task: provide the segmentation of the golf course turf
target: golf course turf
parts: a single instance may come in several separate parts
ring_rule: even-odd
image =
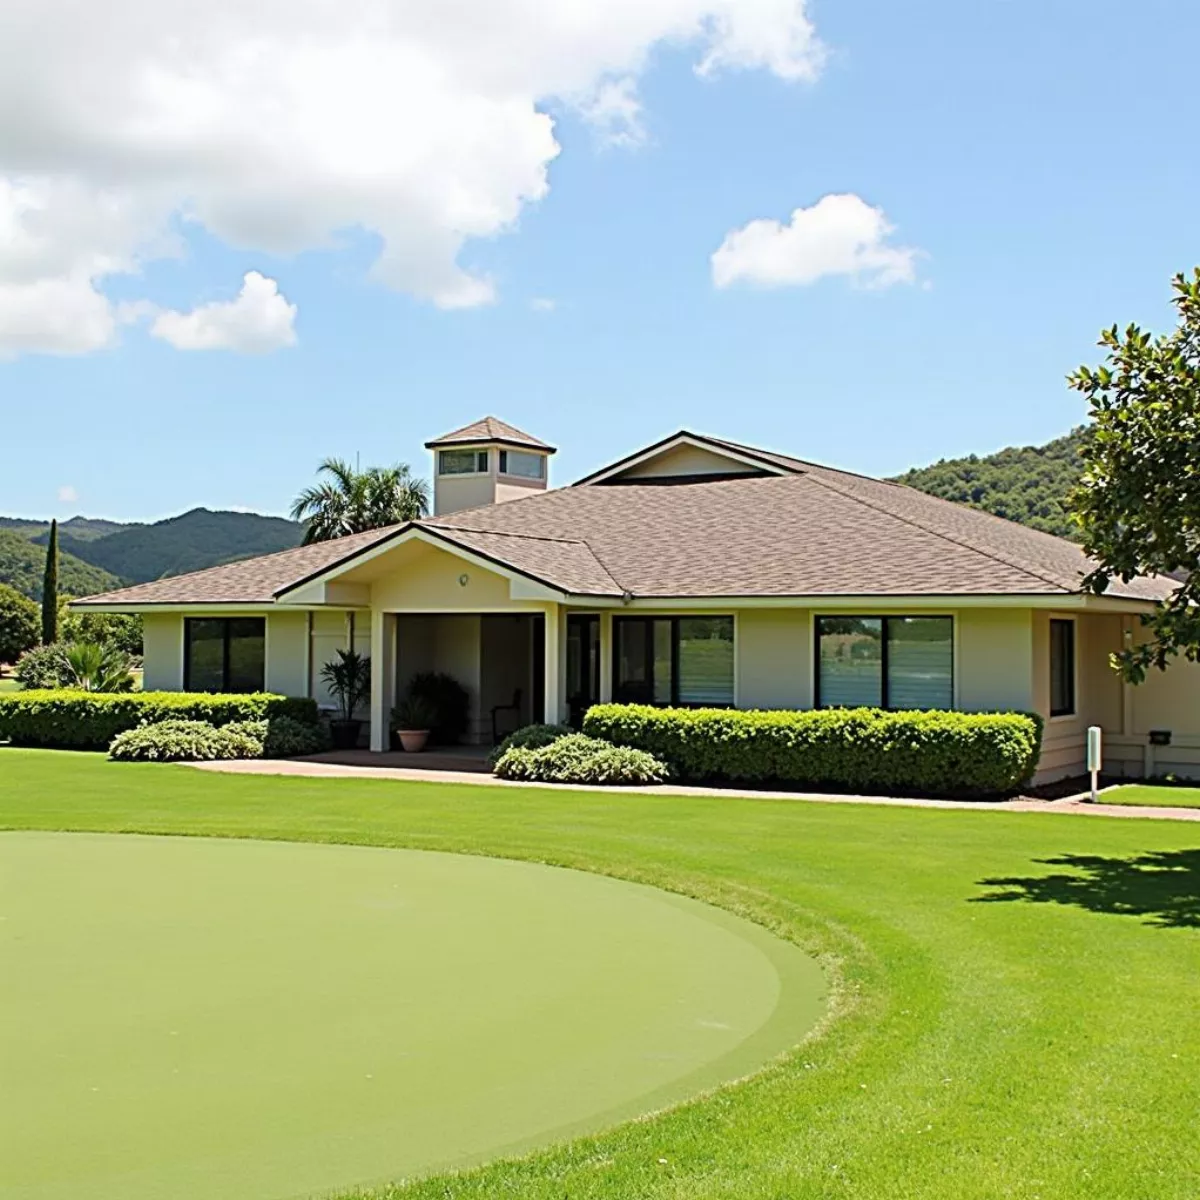
[[[12,1144],[2,1170],[20,1195],[101,1200],[216,1200],[233,1195],[284,1197],[426,1173],[610,1124],[747,1073],[800,1040],[821,1015],[824,986],[819,970],[801,951],[757,926],[695,901],[603,876],[496,859],[418,851],[241,840],[14,832],[0,838],[0,894],[10,1001],[0,1033],[5,1090],[19,1099],[4,1120]]]
[[[174,833],[442,850],[567,866],[656,885],[752,919],[816,956],[830,981],[827,1014],[810,1037],[753,1077],[654,1116],[509,1159],[372,1193],[430,1198],[508,1196],[608,1200],[704,1198],[913,1200],[1096,1197],[1184,1200],[1200,1193],[1194,1126],[1200,1107],[1200,1035],[1195,1018],[1200,976],[1200,831],[1194,824],[1056,815],[884,808],[751,799],[608,794],[389,782],[220,775],[181,767],[112,764],[94,755],[0,749],[0,826],[9,829]],[[234,1200],[260,1198],[249,1172],[224,1193]],[[22,1196],[3,1178],[7,1148],[0,1146],[0,1197]]]

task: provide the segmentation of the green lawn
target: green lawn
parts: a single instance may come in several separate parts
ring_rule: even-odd
[[[1200,1108],[1200,1036],[1195,1010],[1200,964],[1200,828],[1181,822],[1108,820],[1084,816],[906,809],[751,799],[613,795],[431,784],[217,775],[181,767],[109,764],[100,756],[0,749],[0,827],[202,834],[442,849],[567,865],[657,884],[747,915],[818,955],[835,981],[830,1017],[820,1034],[756,1077],[658,1116],[518,1159],[379,1193],[441,1200],[503,1196],[569,1200],[800,1200],[851,1197],[873,1200],[1061,1200],[1066,1197],[1192,1200],[1200,1191],[1194,1120]]]
[[[19,683],[15,678],[7,677],[0,677],[0,693],[20,691]]]
[[[1138,785],[1122,785],[1105,791],[1099,798],[1099,803],[1138,806],[1182,807],[1191,808],[1200,807],[1200,787]]]

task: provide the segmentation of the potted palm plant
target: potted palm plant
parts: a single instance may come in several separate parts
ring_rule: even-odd
[[[325,664],[320,671],[321,678],[338,703],[339,717],[330,722],[330,730],[333,747],[338,750],[351,749],[357,745],[363,721],[355,718],[354,713],[370,692],[370,659],[352,650],[337,650],[338,659]]]
[[[424,696],[410,694],[392,710],[392,729],[403,750],[407,752],[419,752],[424,749],[437,718],[437,711]]]

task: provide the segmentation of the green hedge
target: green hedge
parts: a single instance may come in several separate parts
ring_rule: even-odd
[[[55,689],[26,691],[0,695],[0,740],[9,739],[14,745],[90,749],[106,749],[116,735],[145,723],[156,723],[167,720],[197,720],[217,727],[236,722],[283,716],[308,724],[316,724],[317,712],[315,700],[262,693],[236,695],[165,692],[102,693]]]
[[[1041,744],[1042,718],[1032,714],[929,711],[892,712],[868,708],[807,711],[740,711],[724,709],[673,709],[613,704],[592,707],[584,719],[584,733],[620,745],[646,750],[667,763],[675,777],[698,782],[744,782],[874,794],[986,795],[1010,792],[1028,783],[1036,770]]]

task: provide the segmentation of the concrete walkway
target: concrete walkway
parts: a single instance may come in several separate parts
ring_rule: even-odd
[[[601,787],[582,785],[512,782],[474,771],[430,770],[415,768],[357,766],[305,760],[230,760],[184,764],[196,769],[229,773],[294,776],[320,778],[365,778],[428,783],[455,783],[481,786],[535,788],[633,794],[786,800],[841,804],[863,804],[893,807],[1020,812],[1061,813],[1124,818],[1200,821],[1200,809],[1093,804],[1076,797],[1053,801],[1018,799],[995,802],[963,801],[705,787],[670,785],[631,787]]]

